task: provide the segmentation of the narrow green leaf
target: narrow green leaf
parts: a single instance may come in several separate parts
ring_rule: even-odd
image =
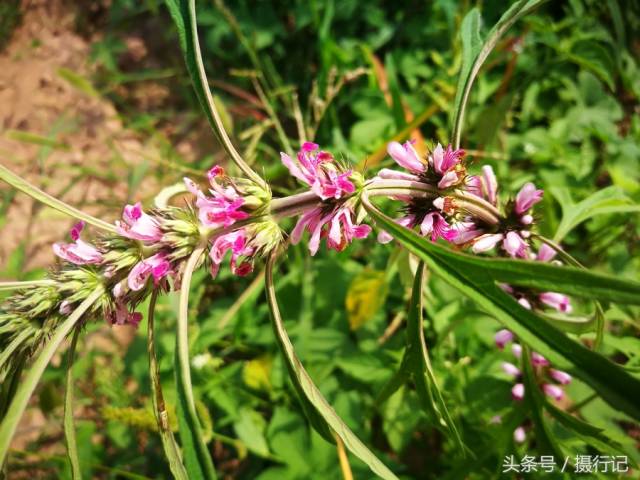
[[[44,192],[12,172],[4,166],[0,164],[0,179],[17,189],[25,193],[35,199],[61,212],[74,218],[80,219],[101,229],[114,233],[116,233],[116,227],[113,225],[87,214]]]
[[[170,469],[175,479],[180,480],[186,480],[189,478],[182,462],[180,451],[170,427],[168,413],[166,409],[159,374],[159,370],[156,355],[155,346],[154,314],[158,291],[154,290],[151,295],[148,312],[147,329],[147,345],[149,361],[149,373],[152,392],[152,402],[157,423],[159,435],[160,435],[165,455],[169,463]]]
[[[28,143],[60,150],[66,151],[70,150],[69,145],[63,142],[58,141],[53,138],[43,136],[29,132],[18,130],[9,130],[4,134],[9,138],[24,143]]]
[[[472,9],[465,17],[461,26],[461,34],[463,54],[462,64],[457,87],[453,110],[454,114],[452,137],[455,148],[459,148],[462,128],[464,120],[465,111],[472,85],[483,64],[499,40],[510,27],[519,19],[533,10],[547,0],[518,0],[504,13],[488,34],[483,44],[480,35],[481,16],[477,8]]]
[[[222,117],[219,112],[210,89],[202,58],[199,42],[197,29],[195,0],[165,0],[167,6],[177,28],[181,47],[185,58],[185,63],[193,85],[196,95],[214,133],[229,156],[245,175],[259,185],[265,185],[264,181],[243,159],[233,145],[224,127]]]
[[[534,312],[524,308],[513,298],[496,285],[496,281],[508,281],[496,274],[493,264],[501,264],[499,260],[482,259],[479,264],[474,257],[454,252],[426,240],[411,230],[398,225],[371,205],[367,198],[362,197],[363,204],[373,219],[407,249],[426,262],[430,269],[455,288],[467,295],[494,316],[527,344],[559,365],[574,365],[576,375],[597,391],[609,404],[636,419],[640,419],[640,406],[636,400],[640,395],[640,381],[620,367],[599,354],[570,339],[563,333]],[[560,270],[576,270],[582,274],[576,276],[576,281],[590,278],[585,272],[567,267],[554,267]],[[513,271],[508,283],[523,284],[517,281],[517,276]],[[534,267],[534,262],[523,262],[509,261],[510,265],[519,263]],[[521,270],[519,274],[525,277],[532,274]]]
[[[461,451],[466,450],[455,423],[448,410],[434,374],[424,336],[422,295],[425,266],[424,262],[420,262],[416,271],[408,314],[406,336],[407,348],[405,354],[407,358],[406,365],[411,372],[419,398],[424,409],[432,415],[439,423],[439,428],[443,428],[453,436]]]
[[[194,396],[192,388],[189,354],[188,333],[188,309],[189,291],[193,272],[199,262],[204,251],[204,247],[197,247],[191,255],[184,270],[180,292],[179,312],[177,326],[175,357],[175,370],[178,399],[177,412],[180,438],[183,446],[185,464],[189,479],[215,479],[216,475],[211,456],[204,441],[201,424],[197,416]]]
[[[274,251],[267,262],[265,277],[266,294],[271,313],[274,331],[282,352],[292,381],[297,391],[304,410],[315,429],[327,440],[333,442],[332,430],[337,434],[349,450],[369,466],[372,471],[382,478],[397,480],[397,476],[387,468],[349,428],[336,413],[313,382],[298,358],[284,326],[278,306],[273,279],[273,268],[277,255]]]
[[[598,449],[601,453],[606,454],[613,449],[621,453],[629,455],[621,444],[607,436],[603,429],[590,424],[558,408],[550,402],[545,400],[543,407],[560,423],[566,428],[572,431],[586,443],[591,445]]]
[[[12,356],[13,352],[26,340],[32,335],[32,330],[26,329],[19,334],[15,336],[9,345],[4,348],[4,349],[0,354],[0,373],[4,367],[7,362]]]
[[[74,390],[73,367],[78,338],[81,330],[81,326],[77,325],[74,330],[71,343],[67,353],[66,370],[66,379],[64,405],[64,418],[63,423],[67,449],[67,454],[71,468],[72,479],[76,480],[82,478],[80,466],[73,414],[74,396]]]
[[[640,283],[635,281],[589,271],[568,266],[558,266],[551,263],[484,257],[455,252],[443,246],[428,241],[412,231],[393,224],[388,230],[397,240],[414,253],[418,251],[436,255],[443,260],[469,266],[474,271],[483,272],[484,283],[493,285],[497,282],[538,289],[542,291],[554,291],[585,298],[627,304],[640,304]],[[372,214],[377,221],[383,215],[372,207]],[[386,221],[392,221],[384,215],[385,221],[380,223],[386,225]]]
[[[55,331],[49,339],[21,383],[12,400],[7,412],[0,425],[0,466],[4,463],[11,441],[21,417],[43,373],[57,349],[84,314],[103,293],[103,289],[99,287],[94,290]]]

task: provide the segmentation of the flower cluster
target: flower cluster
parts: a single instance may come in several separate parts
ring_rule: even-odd
[[[398,172],[388,169],[382,169],[378,174],[378,178],[421,182],[443,191],[459,186],[464,180],[466,176],[466,169],[462,161],[465,156],[465,151],[460,149],[454,150],[450,145],[445,149],[439,143],[425,161],[422,160],[410,141],[402,145],[397,142],[390,142],[386,150],[396,162],[411,173]],[[425,236],[430,235],[432,242],[440,238],[450,242],[456,240],[467,228],[461,230],[462,222],[452,226],[445,218],[446,213],[449,209],[449,205],[445,205],[445,197],[437,196],[432,198],[426,198],[416,201],[409,199],[406,209],[406,215],[398,219],[397,223],[411,228],[419,226],[421,234]],[[381,243],[387,243],[393,239],[388,233],[383,231],[379,234],[378,239]],[[406,200],[403,198],[394,197],[397,199]]]
[[[569,384],[572,379],[571,375],[563,371],[553,368],[548,360],[543,356],[536,352],[531,352],[531,363],[534,369],[537,384],[539,385],[544,394],[556,401],[561,400],[564,396],[564,391],[562,386]],[[511,392],[512,398],[516,401],[523,401],[525,394],[525,386],[521,381],[522,373],[518,367],[510,362],[504,361],[501,365],[503,372],[516,381],[512,388]],[[497,347],[502,350],[511,342],[511,352],[515,358],[520,359],[522,352],[522,348],[520,344],[515,342],[515,338],[512,332],[503,328],[497,332],[494,339]],[[525,430],[524,426],[519,426],[514,432],[514,439],[521,444],[525,439]]]
[[[311,187],[311,191],[315,193],[322,202],[305,212],[298,221],[291,234],[291,243],[296,244],[300,241],[305,230],[309,231],[310,235],[309,248],[311,255],[315,255],[318,251],[321,239],[326,238],[327,248],[341,251],[355,239],[366,238],[371,231],[371,227],[365,224],[358,224],[355,213],[356,207],[356,198],[350,197],[356,190],[355,182],[359,181],[358,175],[338,164],[330,153],[320,150],[317,144],[309,142],[305,142],[298,153],[296,162],[287,154],[281,153],[282,162],[289,170],[291,174]]]
[[[140,203],[125,206],[120,220],[115,222],[117,234],[99,239],[95,246],[80,239],[85,223],[79,221],[70,231],[71,243],[56,243],[53,247],[54,253],[63,260],[77,266],[75,272],[98,275],[108,292],[102,302],[104,316],[110,324],[128,324],[137,326],[142,316],[134,310],[152,289],[166,290],[179,288],[185,260],[199,244],[208,240],[209,256],[212,275],[216,275],[227,252],[231,253],[230,265],[232,273],[241,276],[252,272],[254,258],[276,247],[281,239],[280,229],[268,215],[261,215],[260,209],[270,198],[270,194],[246,181],[229,178],[220,166],[215,166],[208,172],[209,188],[205,194],[193,180],[185,178],[186,187],[195,197],[194,205],[187,208],[168,207],[145,212]],[[69,315],[82,298],[74,295],[71,289],[69,296],[60,298],[58,308],[60,314]],[[236,228],[236,223],[250,218],[255,213],[262,218],[247,225]],[[60,271],[72,272],[67,266]]]

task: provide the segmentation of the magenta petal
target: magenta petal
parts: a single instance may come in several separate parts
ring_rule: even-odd
[[[572,379],[571,375],[563,371],[558,370],[554,369],[550,369],[549,374],[554,380],[563,385],[565,385],[569,384],[572,380]]]
[[[525,388],[523,384],[522,383],[518,383],[513,386],[511,391],[512,395],[513,400],[521,401],[524,397],[525,393]]]
[[[495,334],[494,339],[495,343],[498,348],[503,349],[505,345],[509,342],[513,340],[514,336],[512,332],[506,329],[501,329]]]

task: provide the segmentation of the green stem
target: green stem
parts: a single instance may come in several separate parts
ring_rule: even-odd
[[[179,396],[183,397],[184,401],[182,406],[189,426],[189,432],[180,431],[181,436],[190,434],[202,472],[207,479],[215,479],[216,475],[211,457],[206,445],[203,440],[202,429],[197,415],[192,387],[189,357],[188,330],[188,306],[190,286],[193,272],[198,264],[204,251],[205,246],[198,246],[189,257],[183,274],[180,295],[176,342],[176,372],[178,384]]]
[[[152,402],[159,432],[165,454],[169,462],[169,467],[175,479],[182,480],[187,480],[188,476],[182,461],[179,448],[176,442],[170,427],[168,413],[166,409],[160,380],[159,371],[155,349],[154,314],[158,291],[154,289],[151,295],[148,312],[147,337],[147,345],[149,361],[149,373],[152,392]]]
[[[77,480],[82,478],[79,459],[76,434],[75,430],[73,412],[74,396],[73,373],[73,365],[78,338],[81,330],[81,326],[79,323],[74,330],[70,347],[67,353],[66,370],[66,381],[64,405],[64,432],[67,445],[67,455],[70,463],[72,475],[72,479]]]
[[[36,387],[44,371],[58,348],[83,315],[98,299],[103,293],[103,288],[98,286],[55,331],[35,361],[18,389],[0,426],[0,465],[4,463],[9,447],[19,422]]]
[[[0,164],[0,179],[17,189],[25,193],[35,199],[67,215],[84,221],[101,229],[114,233],[118,232],[115,226],[81,211],[44,192],[12,172],[4,166]]]

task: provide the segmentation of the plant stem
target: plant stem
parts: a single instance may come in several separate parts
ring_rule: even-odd
[[[82,316],[98,299],[103,294],[104,288],[100,286],[93,291],[55,331],[35,361],[18,389],[0,426],[0,465],[4,463],[9,447],[19,422],[36,387],[43,373],[57,349]]]
[[[340,464],[342,475],[344,480],[353,480],[353,476],[349,462],[346,450],[345,449],[344,444],[338,435],[335,435],[338,456]]]
[[[179,397],[184,397],[184,405],[182,405],[189,427],[189,432],[180,431],[181,435],[190,435],[191,441],[195,446],[198,462],[203,471],[205,478],[210,479],[216,478],[214,467],[210,454],[203,440],[202,429],[197,415],[192,387],[189,357],[188,330],[188,306],[190,286],[193,272],[198,264],[204,251],[205,246],[198,246],[189,257],[183,274],[180,294],[176,341],[176,360]]]
[[[147,346],[149,362],[149,374],[152,392],[152,401],[159,434],[161,438],[163,449],[168,460],[170,469],[175,479],[180,480],[187,480],[188,476],[182,461],[179,448],[170,427],[168,414],[165,404],[163,395],[155,349],[155,341],[154,318],[155,307],[158,294],[158,290],[154,289],[151,295],[148,312],[147,329]]]
[[[67,353],[66,370],[66,380],[64,404],[64,432],[67,445],[67,454],[71,468],[72,479],[77,480],[82,478],[80,466],[73,414],[74,394],[73,366],[75,357],[75,352],[79,335],[81,330],[81,326],[79,323],[74,330],[71,343]]]

